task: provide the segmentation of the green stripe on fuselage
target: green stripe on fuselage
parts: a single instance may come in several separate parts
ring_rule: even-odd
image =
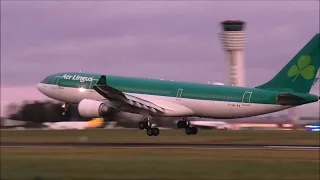
[[[107,84],[112,87],[124,92],[131,93],[146,94],[162,96],[173,97],[178,97],[189,99],[210,100],[219,101],[238,102],[242,102],[245,92],[249,92],[244,96],[244,101],[248,103],[250,97],[250,103],[269,104],[275,104],[278,92],[261,90],[253,88],[246,88],[238,87],[196,83],[182,82],[162,80],[148,79],[133,78],[129,77],[107,76]]]
[[[153,95],[171,97],[179,97],[188,99],[209,100],[219,101],[236,102],[254,103],[263,104],[276,104],[276,97],[279,92],[252,88],[248,88],[229,86],[196,83],[162,80],[141,78],[114,76],[106,76],[107,85],[117,89],[123,92],[130,93]],[[56,84],[60,86],[67,87],[77,88],[84,87],[82,88],[92,89],[93,85],[96,84],[99,79],[102,75],[100,74],[76,73],[59,73],[47,77],[42,83],[52,84]]]

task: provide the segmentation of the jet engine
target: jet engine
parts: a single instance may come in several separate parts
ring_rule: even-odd
[[[102,102],[94,100],[88,99],[82,99],[78,105],[78,109],[79,113],[82,117],[94,118],[97,117],[101,117],[108,113],[110,109],[107,105]]]

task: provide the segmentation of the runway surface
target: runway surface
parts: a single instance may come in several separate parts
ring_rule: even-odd
[[[290,150],[320,150],[320,146],[312,146],[290,145],[246,145],[224,144],[185,144],[163,143],[94,143],[84,142],[78,143],[80,142],[68,143],[24,143],[6,142],[1,144],[1,148],[10,147],[30,147],[34,148],[49,147],[78,147],[107,148],[173,148],[196,149],[262,149],[260,150],[267,149]]]

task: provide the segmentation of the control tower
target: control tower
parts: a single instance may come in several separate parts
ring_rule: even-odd
[[[220,35],[221,35],[221,39],[223,47],[226,53],[228,61],[229,61],[229,75],[230,85],[239,86],[245,86],[244,77],[244,65],[243,52],[245,45],[246,38],[246,34],[244,31],[244,27],[245,23],[243,21],[235,20],[227,20],[222,22],[221,23],[222,31]]]

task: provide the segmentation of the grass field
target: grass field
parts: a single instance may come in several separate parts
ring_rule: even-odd
[[[129,142],[148,143],[186,143],[197,144],[201,143],[212,144],[250,144],[283,145],[288,145],[292,144],[297,145],[319,145],[320,141],[319,132],[301,131],[226,131],[204,130],[200,130],[198,134],[189,136],[185,134],[183,130],[161,130],[160,135],[156,137],[154,136],[150,137],[146,135],[145,131],[137,129],[137,130],[132,129],[120,130],[98,129],[93,130],[33,130],[11,131],[1,130],[1,142],[79,142],[83,141],[105,143],[125,143]]]
[[[183,180],[222,179],[265,180],[283,179],[298,180],[318,180],[320,169],[319,151],[296,151],[254,150],[208,150],[186,149],[118,149],[96,148],[1,148],[1,180],[31,180],[36,178],[46,180],[52,179],[67,180],[71,179],[75,180],[116,179],[128,180],[179,179]]]

